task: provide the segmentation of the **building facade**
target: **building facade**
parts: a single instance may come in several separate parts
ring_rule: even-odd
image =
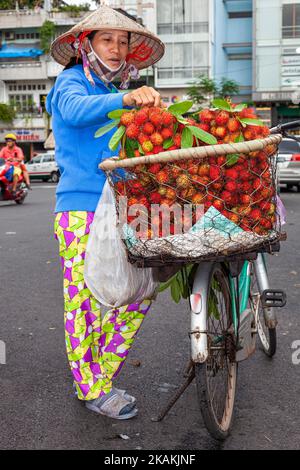
[[[214,19],[213,56],[213,77],[218,81],[225,77],[236,81],[240,87],[240,93],[236,100],[247,102],[252,100],[253,35],[253,7],[252,0],[214,0],[214,6],[215,10],[213,15]]]
[[[62,68],[51,59],[48,54],[44,54],[41,44],[41,28],[45,21],[49,21],[54,24],[53,37],[49,38],[49,43],[56,36],[67,30],[78,21],[78,17],[66,12],[52,11],[50,6],[50,10],[43,8],[32,10],[16,10],[12,11],[6,10],[0,11],[0,102],[10,104],[15,109],[16,117],[12,125],[0,122],[0,144],[4,142],[4,135],[9,132],[14,132],[22,146],[27,158],[31,158],[34,152],[41,150],[48,134],[49,124],[49,118],[45,112],[45,99],[53,84],[56,77]],[[81,17],[88,13],[83,13]]]
[[[273,126],[279,122],[285,122],[296,119],[300,119],[300,110],[299,106],[300,100],[300,0],[254,0],[253,4],[254,12],[254,57],[253,78],[254,88],[253,99],[261,106],[270,111],[271,119]],[[269,17],[273,21],[267,21]]]
[[[191,83],[197,79],[201,74],[211,76],[212,72],[212,48],[213,26],[213,2],[210,0],[169,0],[159,1],[156,2],[157,20],[157,33],[166,46],[166,52],[164,58],[159,62],[155,68],[155,80],[156,86],[160,91],[165,100],[170,103],[182,100],[186,98],[187,89]]]

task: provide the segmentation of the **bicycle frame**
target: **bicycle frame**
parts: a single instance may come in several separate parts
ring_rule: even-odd
[[[208,307],[207,303],[209,278],[214,262],[199,263],[195,278],[192,293],[190,297],[191,311],[191,358],[194,363],[204,363],[208,357],[207,334],[207,317]],[[239,276],[239,291],[240,307],[239,316],[247,309],[250,295],[251,275],[251,263],[246,260]],[[266,273],[266,266],[264,256],[259,253],[257,258],[253,263],[259,291],[260,293],[269,288]],[[233,322],[235,334],[237,335],[239,322],[236,301],[236,289],[234,279],[230,274],[229,279],[229,283],[232,305]],[[274,311],[271,307],[270,309],[264,309],[266,326],[273,329],[277,323]],[[258,309],[254,314],[257,322]]]

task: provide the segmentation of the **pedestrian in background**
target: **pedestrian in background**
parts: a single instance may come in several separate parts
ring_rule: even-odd
[[[102,137],[100,142],[94,138],[95,131],[109,120],[107,114],[111,111],[125,107],[158,106],[162,105],[159,93],[152,88],[144,86],[128,93],[120,93],[112,82],[121,77],[121,88],[128,88],[131,78],[138,79],[140,70],[156,63],[164,55],[164,46],[157,37],[127,16],[106,6],[101,7],[53,42],[51,52],[55,60],[67,68],[57,77],[55,85],[48,96],[46,106],[53,119],[53,128],[56,144],[56,158],[61,175],[57,190],[55,233],[58,240],[64,278],[65,328],[67,352],[78,398],[86,403],[88,408],[98,413],[117,419],[129,419],[137,414],[136,401],[134,397],[114,387],[113,382],[121,370],[133,341],[150,306],[150,300],[110,310],[102,319],[99,304],[85,285],[83,276],[86,245],[94,215],[106,178],[104,173],[98,168],[101,161],[114,155],[109,149],[108,143],[114,130]]]

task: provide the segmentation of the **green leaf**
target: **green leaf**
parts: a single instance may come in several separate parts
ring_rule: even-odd
[[[217,139],[212,135],[205,131],[197,127],[193,126],[188,126],[188,127],[191,131],[193,135],[194,136],[203,142],[208,144],[210,145],[214,145],[218,143]]]
[[[145,154],[142,147],[140,143],[138,143],[138,149],[141,155],[145,155]]]
[[[112,120],[119,119],[120,119],[123,114],[130,112],[130,110],[123,109],[120,109],[112,111],[108,114],[109,119],[114,119]]]
[[[258,119],[242,118],[244,119],[239,119],[239,120],[242,124],[256,126],[264,126],[264,122]]]
[[[168,138],[170,139],[165,140],[163,144],[163,148],[166,150],[167,150],[172,146],[174,145],[174,142],[172,138]]]
[[[239,154],[228,154],[226,157],[227,160],[226,165],[228,167],[230,167],[234,165],[238,162],[239,158]]]
[[[234,112],[240,112],[247,108],[247,104],[239,104],[234,108]]]
[[[182,124],[187,125],[190,123],[184,118],[183,117],[183,116],[179,114],[173,113],[173,114],[177,120],[177,123],[181,123]]]
[[[174,125],[173,132],[175,135],[178,129],[179,125],[179,124],[177,121]]]
[[[218,299],[213,289],[210,289],[208,301],[208,314],[209,316],[213,316],[216,320],[220,320],[220,313],[218,309]]]
[[[162,292],[166,290],[170,287],[174,280],[176,276],[175,274],[172,278],[165,282],[160,284],[158,291],[158,292]]]
[[[188,271],[188,267],[186,266],[184,266],[181,271],[182,273],[183,283],[182,296],[184,299],[188,299],[191,293],[189,282]]]
[[[117,119],[113,121],[102,127],[97,130],[94,136],[96,137],[94,138],[98,138],[104,135],[110,131],[114,128],[117,127],[120,122],[120,119]]]
[[[133,144],[132,143],[131,139],[126,139],[125,143],[125,147],[126,155],[130,158],[134,158],[135,156],[134,151],[135,149]]]
[[[221,99],[215,99],[212,101],[212,105],[216,108],[230,112],[232,111],[230,104],[229,105],[228,101]]]
[[[180,302],[181,296],[181,291],[180,286],[176,277],[174,281],[171,285],[171,294],[172,298],[177,304]]]
[[[193,136],[192,132],[189,127],[185,127],[183,130],[182,134],[181,143],[181,147],[182,149],[189,148],[193,147]]]
[[[120,142],[120,141],[125,133],[126,129],[125,126],[120,126],[117,130],[112,137],[109,142],[109,146],[110,150],[114,151],[117,149]]]
[[[240,135],[236,138],[234,142],[236,143],[245,142],[245,139],[242,133],[240,133]]]
[[[173,114],[176,115],[181,115],[187,112],[191,109],[193,105],[193,101],[182,101],[184,102],[177,103],[170,106],[169,105],[168,111]]]

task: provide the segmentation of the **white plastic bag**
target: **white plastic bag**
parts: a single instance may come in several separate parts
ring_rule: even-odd
[[[89,289],[97,300],[105,306],[114,307],[120,307],[131,303],[140,302],[153,296],[158,285],[158,283],[154,281],[152,268],[138,268],[128,262],[126,250],[117,227],[117,218],[114,195],[107,180],[104,187],[102,195],[99,202],[91,228],[87,246],[84,268],[84,275],[85,281]]]

